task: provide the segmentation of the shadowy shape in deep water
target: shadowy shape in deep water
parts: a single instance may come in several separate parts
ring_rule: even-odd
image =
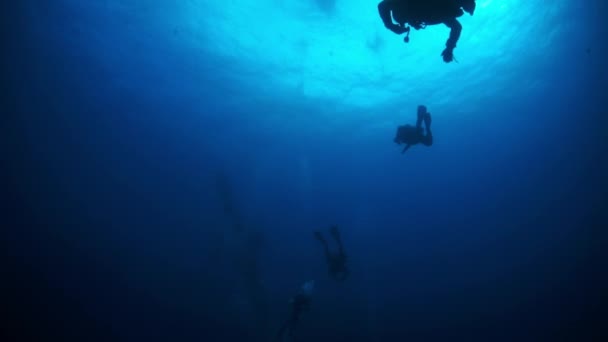
[[[264,237],[261,232],[253,229],[244,223],[238,207],[235,203],[233,190],[229,179],[224,172],[220,172],[216,179],[216,183],[220,199],[225,213],[228,219],[232,221],[229,225],[232,228],[228,230],[228,238],[236,242],[236,250],[233,250],[233,255],[229,256],[234,263],[234,267],[243,282],[248,300],[254,310],[253,316],[255,331],[251,334],[262,339],[267,336],[269,325],[269,309],[267,292],[260,278],[260,271],[259,256],[260,252],[264,246]]]
[[[382,0],[378,5],[379,14],[386,28],[399,35],[406,33],[404,41],[409,43],[410,26],[417,30],[422,29],[430,25],[444,24],[450,28],[450,34],[445,47],[441,55],[446,63],[454,61],[453,53],[460,36],[462,29],[460,22],[456,19],[464,14],[463,10],[473,16],[476,5],[475,0]]]
[[[322,233],[318,231],[314,232],[315,237],[323,246],[327,264],[328,266],[328,274],[333,278],[340,281],[346,280],[350,274],[350,272],[346,265],[347,257],[344,251],[338,228],[335,225],[330,228],[330,233],[338,245],[338,253],[331,253],[329,246]]]
[[[219,172],[216,179],[216,184],[221,201],[222,201],[224,213],[233,221],[231,226],[234,230],[238,232],[243,230],[240,216],[238,211],[234,202],[232,187],[230,182],[228,178],[224,172]]]
[[[269,327],[269,312],[268,295],[260,278],[260,271],[259,254],[264,245],[263,235],[257,231],[251,231],[246,234],[244,243],[241,252],[237,261],[238,267],[240,273],[247,292],[247,297],[255,312],[254,317],[257,334],[264,335]]]
[[[276,338],[277,341],[297,341],[295,332],[301,315],[304,311],[308,311],[310,308],[312,297],[312,293],[314,289],[314,280],[305,282],[299,291],[289,301],[289,305],[290,309],[289,316],[280,328]]]
[[[417,122],[415,127],[408,125],[398,126],[394,142],[398,144],[407,144],[401,152],[404,153],[413,145],[420,143],[426,146],[431,146],[433,143],[433,136],[430,128],[431,122],[431,114],[429,113],[424,105],[419,105],[417,112]],[[421,125],[424,120],[426,131],[426,135]]]

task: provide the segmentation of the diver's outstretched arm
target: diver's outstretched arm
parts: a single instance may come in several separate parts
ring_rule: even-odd
[[[446,43],[446,47],[453,50],[455,48],[460,36],[462,30],[462,26],[456,18],[452,18],[450,19],[449,19],[444,22],[446,26],[447,26],[451,29],[449,37]]]
[[[391,10],[387,2],[381,1],[378,5],[379,14],[383,22],[385,27],[390,30],[397,34],[402,34],[407,32],[407,29],[401,26],[396,24],[392,21]]]
[[[404,153],[409,149],[411,145],[409,144],[407,144],[402,151],[402,153]]]
[[[449,62],[453,61],[453,51],[459,39],[462,30],[462,26],[456,18],[450,18],[443,23],[451,29],[449,37],[446,43],[446,49],[442,53],[443,58],[445,62]]]

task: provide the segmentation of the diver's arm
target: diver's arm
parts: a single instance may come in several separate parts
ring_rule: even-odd
[[[449,37],[446,43],[446,48],[451,51],[455,48],[460,36],[462,30],[462,26],[456,18],[450,18],[443,23],[451,29]]]
[[[379,14],[383,22],[385,27],[390,30],[397,34],[401,34],[406,32],[406,29],[394,23],[392,19],[391,13],[391,9],[386,1],[381,1],[378,5]]]
[[[453,61],[454,59],[453,55],[453,51],[459,38],[462,29],[462,25],[455,18],[451,18],[443,23],[451,29],[449,37],[446,43],[446,47],[443,51],[441,55],[443,58],[444,62],[448,63]]]
[[[407,144],[402,151],[402,153],[404,153],[409,149],[411,145],[409,144]]]

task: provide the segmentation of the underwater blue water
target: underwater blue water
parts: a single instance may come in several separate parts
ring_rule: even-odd
[[[478,0],[475,15],[462,16],[463,32],[455,52],[458,63],[444,64],[440,56],[449,31],[443,25],[412,32],[409,44],[382,26],[375,1],[319,0],[163,0],[26,0],[4,5],[3,94],[3,208],[2,259],[7,261],[3,290],[13,341],[45,335],[43,340],[116,341],[271,341],[288,313],[288,301],[307,280],[315,280],[311,309],[303,314],[296,334],[303,341],[601,341],[606,335],[602,303],[608,292],[602,258],[607,214],[606,153],[606,41],[602,13],[608,13],[604,1]],[[329,278],[322,249],[312,234],[339,225],[353,275],[342,283]],[[393,142],[396,126],[415,122],[417,105],[425,104],[433,116],[434,146],[415,146],[403,155]]]

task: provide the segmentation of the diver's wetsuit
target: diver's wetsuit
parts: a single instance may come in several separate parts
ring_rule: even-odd
[[[424,135],[424,130],[421,126],[416,127],[409,125],[404,125],[398,127],[396,135],[399,139],[399,140],[408,145],[407,147],[421,143],[426,146],[431,146],[433,143],[433,138],[432,133],[429,128]]]

